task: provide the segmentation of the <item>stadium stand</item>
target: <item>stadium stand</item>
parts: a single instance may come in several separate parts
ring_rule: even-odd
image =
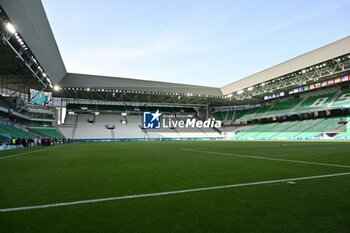
[[[141,120],[140,116],[129,115],[126,117],[122,116],[119,114],[101,114],[97,115],[89,114],[79,114],[77,115],[68,115],[64,125],[60,126],[60,130],[66,138],[79,139],[100,139],[123,138],[144,138],[145,136],[140,127]],[[114,126],[114,129],[108,129],[106,126],[109,125]],[[125,119],[125,123],[120,122]]]
[[[213,118],[224,121],[244,121],[264,118],[297,114],[319,111],[343,108],[350,108],[350,89],[346,89],[338,92],[334,91],[326,93],[312,94],[308,96],[299,98],[291,99],[285,98],[278,102],[274,103],[268,103],[260,107],[242,110],[237,110],[218,112],[213,113]]]
[[[299,107],[294,110],[294,112],[299,112],[297,113],[303,112],[307,112],[321,110],[325,109],[328,105],[333,97],[334,97],[336,93],[334,92],[330,93],[328,93],[319,95],[315,95],[307,97],[307,98]]]
[[[217,119],[215,120],[219,120],[223,121],[226,120],[227,114],[229,112],[224,111],[226,112],[216,112],[212,114],[213,118]]]
[[[274,137],[275,138],[274,136],[281,132],[283,132],[291,127],[297,123],[292,121],[290,122],[283,122],[276,125],[272,128],[267,131],[268,132],[263,132],[255,136],[257,137],[254,138],[259,139],[270,139]]]
[[[308,129],[323,120],[321,119],[310,119],[308,120],[296,121],[295,124],[290,127],[286,129],[282,132],[278,132],[274,137],[273,135],[273,139],[292,139],[302,132],[306,131]]]
[[[345,124],[342,129],[342,133],[341,131],[340,133],[336,135],[335,139],[346,140],[350,140],[350,117],[346,117],[344,122]]]
[[[169,113],[196,113],[195,109],[190,107],[175,107],[153,106],[141,106],[119,105],[102,105],[82,104],[67,104],[67,109],[74,111],[79,111],[83,110],[88,111],[111,112],[138,112],[155,111],[159,110],[160,112]]]
[[[322,136],[323,133],[332,132],[336,132],[345,125],[339,124],[339,118],[329,118],[327,119],[323,119],[316,124],[315,124],[311,127],[302,133],[296,136],[297,138],[302,139],[306,139],[318,137]]]
[[[260,108],[253,108],[249,110],[244,113],[240,114],[240,116],[241,117],[237,118],[237,120],[248,119],[252,118]]]
[[[238,133],[234,138],[243,140],[252,139],[258,140],[277,139],[317,139],[321,137],[321,136],[327,138],[326,134],[336,135],[336,138],[343,137],[347,137],[348,135],[347,127],[350,127],[349,125],[346,126],[340,122],[341,118],[337,117],[330,118],[311,119],[299,121],[287,121],[279,123],[275,123],[259,124]]]
[[[268,130],[276,126],[279,123],[271,123],[269,124],[265,124],[257,125],[247,130],[240,133],[235,137],[238,139],[255,139],[255,137],[259,134]]]
[[[332,108],[350,108],[350,89],[345,89],[345,90],[341,92],[341,93],[329,106]]]
[[[282,102],[277,103],[274,105],[269,110],[264,116],[272,116],[285,115],[291,111],[293,109],[300,103],[301,103],[302,99],[296,99],[292,100],[286,100]]]
[[[62,136],[55,128],[51,127],[30,127],[29,130],[39,135],[45,136],[48,137],[57,139],[62,138]]]
[[[79,139],[107,139],[130,138],[188,138],[192,137],[196,138],[201,137],[222,137],[220,130],[215,130],[211,128],[204,129],[196,128],[164,128],[160,130],[142,129],[142,115],[131,115],[123,116],[117,113],[104,113],[94,116],[93,114],[89,114],[67,115],[65,122],[59,129],[66,138]],[[106,125],[114,126],[114,129],[107,129]]]
[[[11,138],[35,138],[36,136],[30,133],[16,127],[12,125],[0,125],[0,134],[6,137]]]

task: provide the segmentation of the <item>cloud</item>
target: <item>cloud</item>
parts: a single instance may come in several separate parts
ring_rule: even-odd
[[[144,79],[156,78],[161,81],[163,74],[164,68],[159,67],[165,60],[178,59],[178,57],[203,53],[208,51],[208,48],[194,43],[194,39],[191,34],[178,33],[171,31],[167,31],[150,38],[139,38],[144,42],[136,46],[130,47],[122,47],[117,44],[94,46],[90,46],[86,45],[74,51],[67,51],[63,54],[66,65],[69,72],[84,73],[89,73],[101,75],[124,77],[130,77]],[[159,72],[154,69],[158,66]],[[151,71],[156,73],[150,74]]]
[[[171,32],[173,33],[166,32],[154,37],[150,39],[142,38],[138,39],[141,41],[143,40],[148,41],[132,47],[122,47],[117,44],[106,45],[100,46],[86,46],[78,50],[78,54],[81,59],[86,59],[87,54],[93,58],[101,58],[112,59],[118,61],[133,61],[137,60],[161,57],[166,56],[170,56],[176,54],[185,54],[203,52],[205,48],[194,44],[193,40],[191,36],[179,33]]]

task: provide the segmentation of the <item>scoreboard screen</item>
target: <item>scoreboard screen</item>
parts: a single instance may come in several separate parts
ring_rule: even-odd
[[[51,106],[52,104],[52,92],[45,92],[33,89],[30,89],[29,97],[29,101],[31,104],[43,106]]]

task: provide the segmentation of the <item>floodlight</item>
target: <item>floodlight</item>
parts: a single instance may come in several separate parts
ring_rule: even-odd
[[[6,23],[6,27],[7,29],[11,34],[16,33],[16,29],[14,27],[11,23]]]
[[[53,91],[59,91],[60,89],[60,87],[56,85],[55,85],[53,89],[55,90]]]

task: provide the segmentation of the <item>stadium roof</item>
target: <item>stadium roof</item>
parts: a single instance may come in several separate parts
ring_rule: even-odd
[[[146,91],[157,92],[172,93],[188,93],[197,95],[202,94],[218,96],[222,95],[220,88],[202,86],[163,82],[143,80],[124,78],[81,74],[67,73],[63,79],[60,84],[63,87],[77,87],[84,88],[107,89],[116,89],[125,90]]]
[[[330,59],[334,58],[350,53],[350,36],[344,38],[334,42],[312,51],[306,53],[277,65],[257,73],[249,76],[227,85],[221,88],[224,95],[226,95],[260,83],[262,83],[281,76],[291,73],[316,64],[321,63]]]
[[[45,71],[53,83],[58,83],[63,78],[66,73],[66,70],[57,45],[49,23],[41,1],[39,0],[30,1],[26,0],[0,0],[0,6],[3,8],[10,19],[16,30],[22,37]]]

